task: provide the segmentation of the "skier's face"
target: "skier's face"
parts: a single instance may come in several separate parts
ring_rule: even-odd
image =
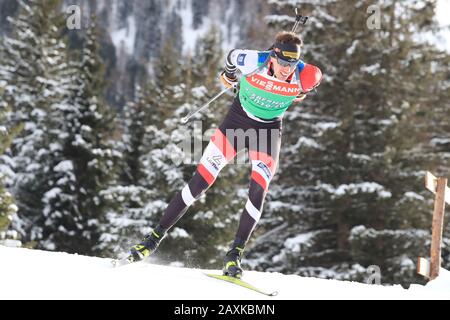
[[[282,66],[279,62],[278,64],[277,58],[273,57],[271,57],[271,59],[273,67],[274,74],[276,78],[282,81],[286,81],[293,72],[295,71],[296,65],[284,66]]]

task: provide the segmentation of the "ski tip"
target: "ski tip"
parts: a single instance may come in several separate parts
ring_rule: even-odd
[[[233,277],[225,275],[220,275],[208,273],[204,273],[206,276],[232,283],[240,286],[254,291],[267,296],[273,297],[278,295],[278,291],[270,292],[265,291],[258,288],[248,283],[240,278]]]

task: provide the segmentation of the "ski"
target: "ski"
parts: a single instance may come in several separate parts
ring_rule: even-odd
[[[246,282],[241,279],[229,276],[223,275],[209,274],[205,273],[206,276],[220,280],[228,282],[259,293],[268,296],[275,296],[279,293],[276,291],[272,292],[268,292],[260,289]]]

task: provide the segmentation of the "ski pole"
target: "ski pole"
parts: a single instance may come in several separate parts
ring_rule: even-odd
[[[295,23],[292,29],[292,32],[296,33],[297,30],[296,30],[299,26],[300,24],[305,25],[309,17],[307,16],[303,16],[299,14],[299,9],[297,8],[295,8],[295,12],[296,16]]]
[[[231,86],[223,90],[215,96],[208,102],[197,110],[192,112],[186,116],[180,119],[182,123],[187,123],[191,117],[206,108],[213,102],[225,93],[231,89],[235,89],[237,87],[235,86]]]

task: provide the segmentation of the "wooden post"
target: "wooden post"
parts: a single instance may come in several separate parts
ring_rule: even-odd
[[[428,171],[425,178],[425,184],[426,188],[435,194],[434,208],[432,224],[431,255],[431,260],[429,261],[419,256],[417,272],[431,280],[435,279],[439,274],[441,263],[441,251],[443,228],[445,205],[446,201],[450,205],[450,188],[447,187],[447,178],[437,178]]]
[[[434,208],[432,224],[432,234],[431,249],[430,272],[430,279],[432,280],[436,278],[439,274],[439,270],[441,265],[441,250],[443,229],[445,206],[445,193],[447,185],[447,178],[438,178],[437,181],[436,195],[434,204]]]

